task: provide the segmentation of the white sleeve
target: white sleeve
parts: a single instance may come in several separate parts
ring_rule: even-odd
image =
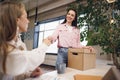
[[[7,74],[13,75],[16,76],[14,75],[19,75],[26,72],[32,71],[41,64],[44,60],[46,51],[48,46],[44,44],[43,44],[38,48],[34,49],[30,51],[27,51],[15,50],[8,55],[7,57],[6,66]]]

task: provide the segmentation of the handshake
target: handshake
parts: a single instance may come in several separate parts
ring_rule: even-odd
[[[43,44],[44,43],[49,46],[52,42],[53,41],[52,37],[48,36],[50,37],[48,37],[43,40]]]

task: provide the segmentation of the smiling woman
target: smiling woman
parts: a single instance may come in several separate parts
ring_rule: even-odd
[[[25,78],[32,77],[36,77],[40,75],[41,75],[41,69],[39,67],[40,64],[44,61],[45,53],[48,47],[51,43],[51,40],[48,38],[44,39],[42,45],[37,48],[30,51],[29,52],[26,48],[26,46],[21,40],[20,33],[22,32],[26,32],[28,27],[29,20],[27,18],[27,14],[24,5],[21,3],[12,2],[8,1],[9,2],[4,2],[0,4],[0,38],[0,72],[1,73],[4,75],[2,79],[0,79],[1,80],[14,80],[12,79],[20,80],[24,80]],[[19,78],[21,79],[18,79]]]
[[[48,36],[52,39],[52,43],[54,43],[57,39],[58,41],[58,45],[57,43],[58,51],[58,52],[56,64],[65,63],[66,63],[66,67],[68,63],[68,48],[88,48],[92,50],[94,50],[91,46],[87,47],[89,46],[85,46],[81,45],[80,40],[80,30],[77,26],[77,13],[75,9],[71,8],[70,8],[67,12],[64,20],[63,23],[59,24],[56,29],[51,36]]]

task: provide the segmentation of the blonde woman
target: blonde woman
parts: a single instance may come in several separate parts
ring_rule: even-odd
[[[3,79],[6,80],[12,80],[14,79],[19,80],[19,77],[21,80],[25,80],[24,79],[31,76],[32,77],[39,76],[41,73],[41,71],[39,67],[38,66],[44,61],[45,53],[48,47],[51,43],[51,40],[47,38],[45,39],[44,40],[42,44],[37,48],[30,51],[26,50],[26,48],[25,44],[21,41],[20,34],[22,32],[26,32],[28,27],[29,20],[27,18],[27,14],[24,5],[20,3],[10,2],[5,2],[0,4],[0,72],[4,75]]]

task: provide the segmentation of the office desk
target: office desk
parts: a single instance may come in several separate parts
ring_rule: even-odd
[[[91,75],[102,76],[102,77],[108,72],[111,67],[112,66],[106,65],[108,64],[104,61],[97,61],[96,66],[96,68],[82,71],[80,70],[74,69],[67,67],[65,73],[63,74],[57,74],[57,71],[56,70],[51,72],[46,73],[41,76],[37,78],[31,79],[33,78],[29,79],[25,79],[28,80],[74,80],[74,77],[72,77],[76,74],[84,74]],[[59,79],[56,79],[57,78]]]

